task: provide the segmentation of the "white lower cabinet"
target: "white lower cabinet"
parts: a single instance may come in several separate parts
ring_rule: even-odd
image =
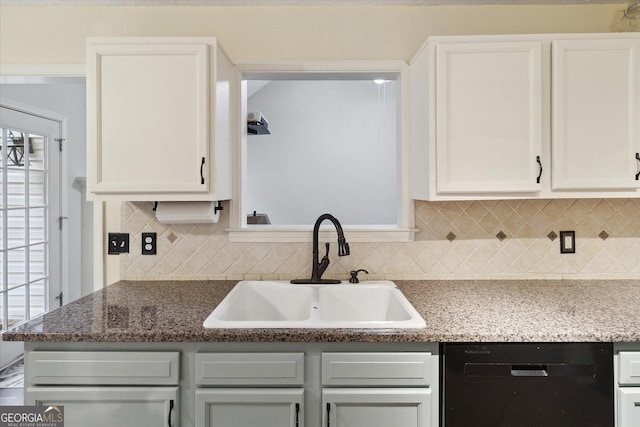
[[[195,393],[195,404],[196,408],[195,425],[199,427],[302,427],[304,423],[304,353],[202,353],[196,354],[195,382],[198,388]]]
[[[323,427],[424,427],[431,426],[431,390],[426,388],[422,389],[410,389],[400,388],[396,389],[384,388],[363,389],[356,388],[352,389],[324,389],[322,394],[324,411],[323,416]]]
[[[626,351],[638,348],[636,346],[617,352],[616,357],[617,376],[616,374],[617,424],[618,427],[640,427],[640,351]]]
[[[30,398],[32,404],[45,406],[54,405],[64,407],[64,426],[69,427],[111,427],[115,426],[124,427],[177,427],[179,417],[176,404],[178,400],[178,387],[94,387],[37,387],[27,389],[26,393]]]
[[[617,425],[620,427],[640,427],[640,387],[621,387],[618,391],[618,421]]]
[[[437,343],[283,342],[237,343],[233,342],[93,343],[26,342],[25,347],[25,405],[63,405],[66,427],[356,427],[437,427],[439,412],[439,347]]]
[[[282,427],[302,427],[304,418],[303,407],[304,389],[272,389],[268,388],[262,389],[257,388],[249,389],[239,388],[241,389],[200,389],[196,391],[196,426],[203,427],[235,427],[239,426]]]
[[[433,377],[433,363],[431,353],[417,352],[370,353],[322,353],[322,386],[323,427],[422,427],[437,426],[437,416],[432,415],[432,379],[436,381],[438,377]]]
[[[25,356],[25,405],[52,405],[64,407],[64,426],[69,427],[177,427],[179,423],[179,388],[180,352],[109,351],[26,351]]]
[[[428,352],[325,352],[311,351],[284,353],[198,353],[195,358],[195,381],[197,388],[195,393],[196,427],[365,427],[437,427],[437,412],[433,405],[434,381],[437,381],[438,357]]]

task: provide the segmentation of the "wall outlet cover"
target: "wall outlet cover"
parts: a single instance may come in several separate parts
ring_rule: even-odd
[[[575,245],[575,231],[560,231],[560,254],[574,253],[576,252]]]
[[[142,255],[157,255],[157,232],[142,232]]]

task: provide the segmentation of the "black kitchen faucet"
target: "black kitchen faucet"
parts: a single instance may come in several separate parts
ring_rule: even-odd
[[[345,256],[350,254],[349,245],[346,241],[341,224],[332,214],[325,213],[316,220],[313,231],[313,247],[312,274],[310,279],[295,279],[290,282],[294,284],[339,284],[341,280],[321,279],[322,275],[327,268],[330,262],[328,255],[330,244],[325,242],[326,251],[325,255],[320,262],[319,259],[318,236],[321,223],[325,220],[330,220],[334,225],[337,231],[338,237],[338,256]]]

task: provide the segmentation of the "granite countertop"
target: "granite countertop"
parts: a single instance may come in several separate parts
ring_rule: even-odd
[[[204,329],[202,322],[235,285],[236,281],[124,281],[116,283],[3,334],[4,341],[109,342],[415,342],[569,342],[640,342],[640,280],[542,281],[394,281],[426,321],[426,328],[417,329]]]

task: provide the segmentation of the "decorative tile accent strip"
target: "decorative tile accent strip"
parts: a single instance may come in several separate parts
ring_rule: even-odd
[[[604,241],[605,240],[609,237],[609,234],[605,231],[604,230],[600,232],[598,236]]]
[[[446,236],[447,240],[452,241],[456,239],[457,237],[453,232],[449,232]]]
[[[553,231],[552,231],[546,236],[552,241],[553,241],[559,236]]]
[[[411,280],[488,279],[640,279],[640,199],[556,199],[552,200],[505,200],[450,202],[415,202],[416,241],[406,243],[350,242],[351,256],[338,257],[332,252],[331,265],[322,277],[348,280],[350,270],[365,268],[371,273],[367,279]],[[152,210],[153,203],[123,203],[122,216],[123,232],[131,233],[133,246],[137,245],[142,231],[158,232],[158,253],[154,256],[142,256],[137,250],[120,257],[122,280],[284,280],[309,276],[311,269],[311,243],[231,243],[225,230],[229,226],[228,209],[223,210],[218,224],[166,225],[158,223]],[[561,256],[549,230],[576,230],[576,235],[587,236],[580,240],[580,254],[571,257]],[[456,236],[455,241],[449,243],[443,229]],[[605,243],[599,235],[605,228],[610,235]],[[495,238],[501,230],[508,238],[501,242]]]
[[[500,242],[501,241],[505,240],[507,236],[503,231],[499,231],[496,235],[496,236]]]

